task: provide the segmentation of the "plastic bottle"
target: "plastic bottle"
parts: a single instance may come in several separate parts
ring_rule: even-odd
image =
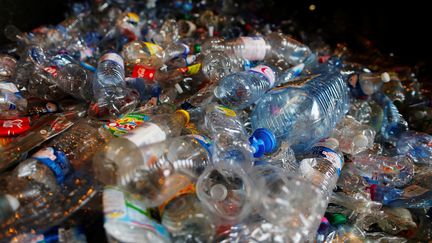
[[[309,181],[295,175],[282,171],[278,168],[264,163],[253,167],[249,173],[254,180],[255,185],[259,193],[259,206],[257,212],[269,222],[279,227],[284,229],[284,235],[294,242],[301,242],[307,240],[310,236],[315,234],[324,212],[327,205],[324,195],[317,186],[313,185]]]
[[[136,65],[140,66],[147,69],[157,69],[163,66],[168,61],[181,56],[185,57],[190,53],[190,49],[187,45],[183,44],[172,44],[168,46],[164,49],[158,45],[148,42],[144,42],[137,41],[128,43],[124,46],[122,51],[122,55],[125,59],[125,63],[128,70],[133,70]]]
[[[102,181],[108,184],[115,184],[136,195],[142,198],[144,203],[149,206],[158,206],[175,195],[179,191],[195,181],[200,173],[209,162],[209,155],[207,149],[207,142],[200,136],[183,136],[167,140],[160,143],[145,145],[135,149],[130,149],[126,152],[129,156],[112,156],[113,152],[104,154],[99,154],[95,159],[94,169],[98,178]]]
[[[90,73],[78,65],[76,64],[70,63],[59,69],[57,73],[56,82],[57,86],[65,92],[71,95],[76,98],[87,101],[91,101],[93,94],[92,85],[92,81]]]
[[[367,149],[372,147],[374,143],[375,131],[370,127],[366,125],[363,125],[351,117],[350,116],[346,116],[338,123],[335,129],[334,128],[330,136],[330,137],[335,138],[339,143],[339,147],[341,151],[347,154],[356,154],[366,150]]]
[[[215,234],[215,226],[212,220],[202,206],[193,189],[192,192],[179,195],[160,207],[159,208],[161,215],[161,222],[173,236],[173,240],[177,242],[183,242],[190,241],[199,242],[212,241]]]
[[[282,74],[276,68],[263,65],[259,65],[247,71],[238,73],[234,73],[226,76],[221,79],[218,86],[215,90],[215,96],[224,104],[230,107],[234,107],[240,109],[247,107],[259,100],[265,93],[267,91],[277,85],[288,82],[298,76],[301,72],[304,66],[302,63],[288,70]]]
[[[383,84],[383,83],[391,81],[390,80],[390,75],[386,72],[385,72],[381,74],[371,73],[363,73],[359,75],[358,80],[360,84],[360,86],[362,90],[365,94],[370,96],[376,92],[380,91]]]
[[[90,114],[97,116],[118,116],[132,111],[138,103],[139,98],[137,94],[126,88],[123,60],[121,56],[110,51],[100,58],[95,77],[92,83],[94,96],[93,105],[91,105]]]
[[[424,164],[432,164],[432,136],[428,134],[412,131],[408,131],[401,134],[397,141],[397,150],[398,154],[405,155],[409,156],[415,163]]]
[[[220,80],[227,75],[232,73],[239,72],[246,68],[250,67],[250,62],[245,59],[230,56],[224,52],[219,51],[215,51],[205,55],[202,61],[202,69],[205,76],[212,81],[216,82]]]
[[[299,165],[294,154],[294,152],[289,145],[289,143],[285,141],[283,141],[278,147],[278,149],[272,153],[265,156],[264,159],[266,161],[273,166],[278,167],[286,171],[287,172],[296,172],[298,169]]]
[[[64,181],[66,176],[70,171],[71,167],[67,158],[61,151],[58,151],[51,147],[47,147],[38,151],[29,159],[22,162],[9,174],[1,178],[2,182],[1,190],[3,202],[1,210],[4,219],[11,217],[18,208],[31,203],[40,197],[45,197],[48,201],[50,197],[55,196],[55,194],[59,192],[60,186]]]
[[[290,82],[283,88],[277,88],[270,92],[259,100],[251,115],[252,128],[266,128],[273,132],[276,137],[280,141],[286,139],[290,142],[292,148],[296,153],[304,151],[311,147],[314,143],[327,136],[332,129],[348,110],[348,99],[347,86],[339,74],[333,73],[310,77],[300,82]]]
[[[204,53],[215,51],[225,51],[228,55],[247,59],[251,61],[258,60],[262,60],[270,58],[274,58],[286,60],[289,64],[299,64],[312,54],[311,50],[305,45],[287,36],[280,33],[274,32],[264,37],[241,37],[236,39],[223,41],[215,41],[213,40],[203,44],[202,49]]]
[[[395,141],[400,135],[404,131],[408,130],[408,125],[407,123],[399,112],[398,108],[395,105],[387,96],[380,92],[376,92],[372,97],[375,102],[380,105],[383,111],[383,119],[382,126],[380,132],[383,138],[387,140],[388,142],[395,143]]]

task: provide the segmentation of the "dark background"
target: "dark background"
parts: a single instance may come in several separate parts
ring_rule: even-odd
[[[296,20],[299,27],[309,31],[321,30],[325,35],[325,40],[332,44],[343,40],[353,47],[360,47],[359,43],[364,36],[376,47],[386,54],[393,53],[400,58],[401,62],[410,65],[419,63],[431,67],[432,39],[429,33],[432,14],[425,1],[334,1],[319,1],[315,0],[299,1],[284,1],[280,0],[264,1],[242,1],[250,5],[255,5],[256,12],[268,20],[277,21],[289,18]],[[0,0],[0,45],[6,42],[2,31],[7,24],[13,24],[23,30],[28,31],[42,24],[54,24],[60,22],[68,8],[67,4],[71,0]],[[311,3],[317,7],[313,12],[308,9]]]

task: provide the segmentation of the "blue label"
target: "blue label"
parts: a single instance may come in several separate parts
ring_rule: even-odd
[[[71,169],[71,166],[69,161],[65,154],[63,152],[56,149],[52,147],[48,147],[43,149],[42,149],[35,153],[32,157],[37,160],[51,169],[54,174],[56,178],[58,183],[61,184],[64,182],[66,176]]]

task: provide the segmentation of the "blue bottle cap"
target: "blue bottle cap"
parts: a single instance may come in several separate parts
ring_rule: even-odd
[[[249,139],[251,146],[256,149],[255,150],[254,157],[258,157],[257,158],[262,156],[266,153],[270,153],[271,152],[276,148],[276,144],[277,144],[275,135],[269,130],[265,128],[259,128],[258,130],[257,128]]]

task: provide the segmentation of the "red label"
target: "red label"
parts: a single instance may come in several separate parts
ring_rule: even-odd
[[[44,70],[49,73],[55,77],[57,77],[58,73],[57,70],[58,72],[58,68],[55,66],[48,66],[50,67],[45,67]]]
[[[157,70],[147,69],[140,65],[135,65],[135,66],[132,73],[132,77],[135,78],[142,78],[146,79],[150,81],[153,81],[154,79],[154,75],[156,71]]]
[[[27,116],[23,118],[12,119],[6,120],[0,120],[0,136],[13,136],[21,134],[30,129],[30,120]]]

